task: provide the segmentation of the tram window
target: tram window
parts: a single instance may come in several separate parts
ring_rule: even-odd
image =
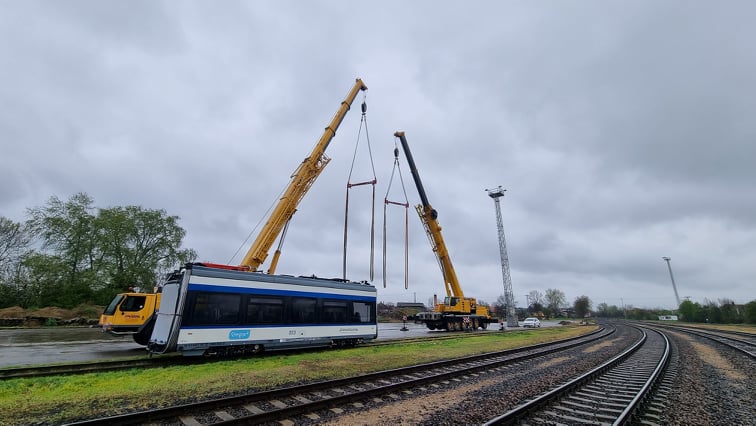
[[[300,324],[317,322],[317,300],[309,298],[292,298],[291,307],[292,307],[291,318],[291,322]]]
[[[125,300],[121,304],[120,310],[124,312],[131,312],[138,311],[144,308],[146,297],[144,296],[127,296]]]
[[[346,301],[323,301],[322,313],[321,318],[323,323],[343,323],[348,322],[348,307]]]
[[[209,293],[199,293],[195,296],[192,323],[198,325],[229,325],[238,323],[241,297],[237,294]]]
[[[282,299],[267,297],[250,297],[247,304],[247,323],[252,324],[266,324],[283,323],[284,304]]]
[[[359,323],[372,323],[373,321],[372,315],[373,309],[373,305],[370,303],[357,302],[353,302],[353,309],[352,322]]]

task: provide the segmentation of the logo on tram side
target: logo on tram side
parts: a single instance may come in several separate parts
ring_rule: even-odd
[[[249,338],[251,333],[249,329],[245,330],[231,330],[229,333],[229,339],[232,340],[242,340],[247,339]]]

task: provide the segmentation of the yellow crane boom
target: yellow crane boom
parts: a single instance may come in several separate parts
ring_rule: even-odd
[[[331,121],[324,131],[320,139],[308,157],[306,157],[291,176],[291,180],[284,193],[242,261],[240,265],[256,271],[266,259],[269,251],[278,236],[284,232],[296,210],[299,203],[330,160],[325,154],[325,151],[358,93],[368,89],[362,80],[358,78],[342,103]],[[269,268],[269,273],[274,273],[280,256],[280,244],[274,255]]]
[[[431,243],[432,249],[436,256],[440,266],[444,280],[445,288],[447,296],[460,297],[465,297],[460,285],[447,248],[441,232],[441,227],[437,219],[438,213],[430,204],[421,181],[413,158],[406,139],[404,132],[397,131],[394,136],[399,138],[409,166],[414,181],[421,199],[421,204],[416,206],[417,211]]]
[[[435,304],[434,312],[422,312],[417,315],[418,319],[426,324],[431,330],[438,329],[455,330],[485,328],[490,318],[488,310],[485,306],[479,306],[475,298],[465,297],[454,268],[441,232],[441,227],[437,220],[438,213],[430,204],[421,181],[404,133],[398,130],[394,135],[399,138],[422,203],[415,207],[419,215],[441,268],[447,296],[442,303]]]

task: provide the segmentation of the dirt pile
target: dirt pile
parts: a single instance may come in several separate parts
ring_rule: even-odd
[[[82,305],[70,310],[56,307],[47,307],[39,309],[26,309],[16,306],[0,309],[0,326],[7,327],[17,327],[21,326],[26,327],[53,326],[78,326],[95,325],[98,323],[99,315],[103,309],[102,307],[87,305]]]
[[[0,319],[16,318],[20,318],[26,316],[26,310],[18,306],[0,309]]]

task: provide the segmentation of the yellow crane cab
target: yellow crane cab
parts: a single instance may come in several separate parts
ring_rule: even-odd
[[[143,293],[135,291],[117,294],[106,308],[100,317],[99,324],[103,331],[116,336],[131,335],[136,343],[144,345],[148,342],[154,326],[154,315],[160,305],[161,293]]]

